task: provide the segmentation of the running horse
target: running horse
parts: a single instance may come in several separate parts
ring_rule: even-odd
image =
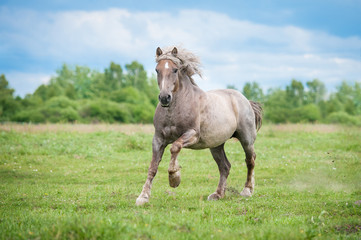
[[[159,101],[154,117],[155,132],[152,143],[152,159],[148,171],[147,178],[142,191],[136,201],[136,205],[142,205],[150,201],[152,182],[156,174],[165,149],[168,144],[172,144],[170,149],[171,157],[168,170],[170,187],[177,188],[181,180],[180,167],[177,157],[182,148],[199,149],[209,148],[213,157],[217,164],[220,174],[219,184],[215,192],[208,196],[208,200],[217,200],[225,197],[226,181],[230,171],[231,165],[226,156],[224,149],[224,145],[227,140],[233,137],[239,140],[245,152],[247,168],[247,179],[241,195],[250,198],[255,188],[254,171],[256,155],[254,149],[254,144],[258,130],[262,123],[262,108],[260,104],[249,100],[238,91],[229,89],[209,91],[205,92],[198,87],[192,77],[195,74],[201,75],[199,58],[192,53],[179,47],[169,47],[162,50],[159,46],[156,51],[156,68],[158,84],[160,90]]]

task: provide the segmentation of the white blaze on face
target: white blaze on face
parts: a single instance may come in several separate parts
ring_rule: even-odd
[[[169,69],[169,65],[167,61],[166,60],[164,67],[165,69]],[[165,79],[164,77],[162,81],[162,85],[161,89],[163,89],[165,84]]]
[[[162,85],[161,90],[164,88],[165,80],[163,77],[162,81]]]

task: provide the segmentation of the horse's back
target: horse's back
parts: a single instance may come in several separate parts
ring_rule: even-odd
[[[241,92],[231,89],[221,89],[217,90],[212,90],[207,92],[207,95],[212,97],[217,96],[217,98],[222,99],[227,105],[232,106],[233,113],[234,113],[237,118],[238,121],[243,119],[242,115],[243,116],[254,115],[252,108],[249,101]]]
[[[217,95],[222,97],[226,99],[229,98],[231,98],[231,100],[236,101],[239,103],[237,104],[245,105],[249,105],[249,102],[247,98],[240,92],[236,90],[230,89],[216,89],[218,90],[213,90],[206,92],[206,94],[210,95]]]

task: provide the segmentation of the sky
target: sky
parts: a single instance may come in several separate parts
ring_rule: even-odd
[[[293,78],[305,83],[316,78],[325,83],[327,88],[332,91],[344,80],[350,82],[361,81],[361,0],[295,0],[227,1],[192,1],[188,0],[178,1],[157,0],[153,1],[103,0],[76,1],[65,0],[41,1],[0,0],[0,74],[5,74],[11,88],[15,88],[15,94],[23,97],[29,93],[33,93],[39,85],[46,84],[63,64],[88,66],[93,69],[101,71],[108,67],[111,61],[124,65],[136,60],[144,65],[149,74],[155,73],[155,48],[173,45],[187,48],[199,56],[203,65],[203,78],[196,78],[198,85],[205,90],[224,88],[229,84],[241,89],[246,82],[256,81],[264,89],[287,86]]]

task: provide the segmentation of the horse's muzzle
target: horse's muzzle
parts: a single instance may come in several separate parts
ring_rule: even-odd
[[[165,95],[159,95],[159,100],[161,104],[162,107],[169,107],[170,101],[171,103],[171,97],[172,99],[171,95],[167,94]]]

